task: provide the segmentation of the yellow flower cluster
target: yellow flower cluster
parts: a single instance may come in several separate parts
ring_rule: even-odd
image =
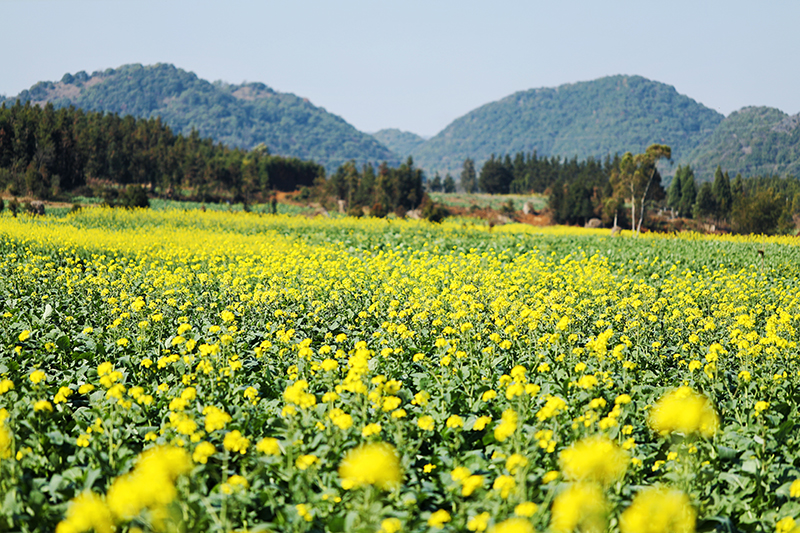
[[[663,435],[671,433],[679,433],[686,435],[696,433],[704,437],[714,436],[719,427],[719,418],[709,400],[686,386],[681,386],[662,397],[651,410],[648,422],[653,429]]]
[[[343,489],[347,490],[369,485],[373,485],[384,490],[388,490],[398,487],[402,480],[402,474],[397,453],[392,445],[382,442],[363,445],[348,451],[341,463],[338,471]]]

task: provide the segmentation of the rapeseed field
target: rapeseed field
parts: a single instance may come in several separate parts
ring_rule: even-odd
[[[677,235],[608,236],[608,230],[514,226],[489,228],[467,224],[368,219],[327,219],[193,211],[123,211],[97,208],[54,219],[0,216],[0,530],[74,532],[153,531],[508,532],[585,532],[800,531],[800,450],[798,443],[800,392],[800,249],[796,238]]]

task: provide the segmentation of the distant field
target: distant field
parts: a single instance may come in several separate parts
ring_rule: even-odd
[[[543,195],[494,195],[483,193],[435,193],[428,193],[433,200],[446,206],[450,206],[468,209],[475,205],[478,208],[487,208],[498,210],[511,199],[516,210],[521,211],[526,202],[531,202],[536,211],[542,211],[547,205],[547,197]]]

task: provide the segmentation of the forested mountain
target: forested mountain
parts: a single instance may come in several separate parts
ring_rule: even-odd
[[[394,128],[383,129],[371,135],[397,155],[402,159],[410,155],[421,145],[425,143],[425,139],[419,135]]]
[[[39,103],[52,102],[56,108],[72,105],[87,110],[102,111],[145,118],[159,117],[176,132],[189,135],[194,128],[200,135],[231,146],[249,149],[264,143],[272,154],[296,157],[321,163],[329,173],[347,161],[354,160],[358,163],[387,161],[391,164],[399,164],[399,159],[373,137],[358,130],[341,118],[313,105],[306,99],[287,93],[279,93],[261,83],[229,84],[221,82],[211,83],[170,64],[147,66],[133,64],[90,74],[80,72],[74,75],[67,74],[58,82],[41,82],[6,101],[7,107],[19,99],[23,102]]]
[[[671,146],[674,158],[680,158],[709,136],[723,119],[722,115],[679,93],[671,86],[636,76],[617,75],[591,81],[523,91],[480,107],[459,118],[413,152],[415,162],[429,172],[435,171],[457,173],[466,157],[473,158],[478,166],[493,154],[536,153],[542,156],[556,155],[569,158],[603,157],[629,151],[635,153],[644,151],[650,144],[659,143]]]
[[[800,114],[791,116],[775,108],[763,107],[747,107],[731,114],[721,122],[713,134],[683,158],[682,162],[689,164],[700,181],[710,181],[714,176],[714,171],[718,165],[732,174],[740,173],[745,176],[768,175],[793,175],[800,178]]]

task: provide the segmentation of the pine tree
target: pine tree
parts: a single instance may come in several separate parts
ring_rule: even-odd
[[[438,172],[436,172],[434,177],[431,181],[429,187],[431,192],[440,192],[443,187],[441,178]]]
[[[454,180],[450,174],[448,173],[445,178],[443,183],[444,193],[452,193],[456,192],[456,185]]]
[[[718,166],[715,173],[715,177],[713,185],[713,192],[716,203],[716,209],[714,215],[718,220],[725,220],[729,218],[733,202],[733,199],[730,180],[728,173],[723,173],[720,166]]]
[[[744,195],[744,182],[741,173],[738,173],[731,184],[731,190],[733,198],[735,199],[739,198]]]
[[[681,177],[683,173],[683,167],[679,166],[670,184],[667,195],[667,206],[671,208],[675,211],[679,210],[681,195]]]
[[[477,187],[477,177],[473,159],[467,158],[464,162],[460,178],[461,186],[466,193],[474,193]]]
[[[697,219],[713,216],[717,208],[712,186],[710,182],[705,182],[701,185],[697,194],[693,211],[694,217]]]
[[[681,194],[681,198],[678,211],[680,217],[691,217],[697,193],[693,170],[687,165],[680,176],[681,182],[680,186]]]

